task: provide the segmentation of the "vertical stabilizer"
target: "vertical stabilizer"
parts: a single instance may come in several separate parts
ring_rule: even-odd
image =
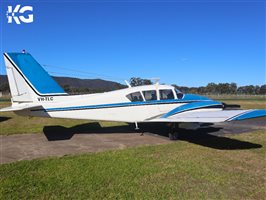
[[[4,58],[7,72],[8,80],[12,97],[12,101],[20,103],[25,102],[34,102],[38,96],[44,96],[59,95],[66,94],[64,91],[52,78],[33,57],[28,53],[4,53]]]

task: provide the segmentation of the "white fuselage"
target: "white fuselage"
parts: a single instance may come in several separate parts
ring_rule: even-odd
[[[123,89],[104,93],[83,95],[74,95],[43,97],[37,97],[35,104],[38,105],[42,104],[42,108],[38,109],[33,109],[29,111],[18,111],[17,114],[35,116],[61,118],[80,119],[95,120],[110,121],[133,122],[139,122],[144,121],[153,117],[161,115],[181,105],[186,104],[178,99],[173,87],[165,85],[149,85],[147,86],[142,86]],[[140,92],[143,97],[142,90],[143,91],[149,91],[152,90],[157,92],[157,99],[148,101],[144,97],[142,102],[131,102],[126,96],[131,93]],[[173,90],[174,99],[168,100],[160,100],[159,90],[163,89]]]

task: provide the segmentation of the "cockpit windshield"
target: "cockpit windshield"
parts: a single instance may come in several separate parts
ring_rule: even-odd
[[[182,99],[184,95],[182,92],[177,89],[175,89],[175,92],[178,99]]]

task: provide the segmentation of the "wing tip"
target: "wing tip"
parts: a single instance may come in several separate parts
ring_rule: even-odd
[[[266,110],[250,110],[250,111],[242,113],[242,114],[235,116],[228,120],[226,121],[237,121],[249,119],[262,117],[266,117]]]

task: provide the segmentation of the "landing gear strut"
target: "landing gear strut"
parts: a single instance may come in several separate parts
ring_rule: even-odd
[[[139,130],[138,124],[139,123],[135,122],[135,130]]]
[[[169,138],[171,140],[178,140],[178,132],[177,131],[178,127],[178,123],[170,123],[170,127]]]
[[[135,131],[140,132],[140,136],[143,136],[144,134],[145,133],[141,130],[140,129],[138,126],[138,122],[135,122]]]

